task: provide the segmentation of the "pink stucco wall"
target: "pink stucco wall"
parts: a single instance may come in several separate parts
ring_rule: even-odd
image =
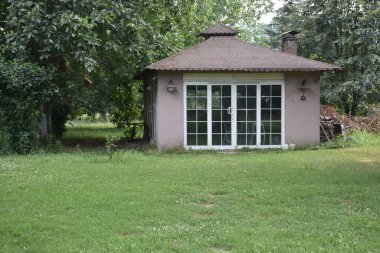
[[[319,73],[305,72],[299,72],[295,73],[285,73],[285,143],[300,146],[319,145],[319,118],[320,94]],[[183,73],[179,72],[161,71],[158,74],[157,86],[156,109],[156,143],[159,149],[179,148],[183,148],[184,143],[184,133],[183,90]],[[302,101],[300,98],[302,94],[300,90],[302,80],[306,80],[309,88],[305,93],[306,100]],[[173,93],[168,92],[166,87],[170,79],[176,84],[177,91]]]
[[[156,105],[156,144],[159,149],[183,148],[184,123],[183,106],[183,74],[179,72],[161,71],[158,74]],[[168,92],[166,87],[171,79],[176,86],[177,90],[172,93]]]
[[[319,121],[320,123],[320,92],[319,73],[297,72],[299,73],[286,73],[285,76],[285,143],[288,144],[294,143],[298,146],[309,146],[318,145],[320,142]],[[300,98],[302,94],[299,89],[302,83],[302,80],[306,80],[308,89],[305,92],[306,100],[302,101]]]

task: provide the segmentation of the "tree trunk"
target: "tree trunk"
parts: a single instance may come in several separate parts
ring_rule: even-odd
[[[48,143],[49,137],[52,133],[51,124],[51,115],[52,107],[50,103],[42,106],[43,114],[40,125],[40,139],[41,143],[46,144]]]
[[[350,109],[351,113],[350,116],[356,116],[357,112],[358,105],[359,103],[359,95],[355,92],[353,95],[353,99],[351,107],[351,111]]]
[[[344,111],[346,115],[350,115],[350,107],[347,100],[347,97],[342,96],[341,99],[344,109]]]

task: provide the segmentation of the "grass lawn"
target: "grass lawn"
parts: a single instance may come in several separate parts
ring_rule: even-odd
[[[376,144],[344,149],[325,150],[240,152],[233,154],[223,154],[211,152],[191,153],[150,153],[131,150],[119,150],[111,161],[104,152],[97,151],[0,157],[0,252],[306,252],[380,252],[380,141]]]

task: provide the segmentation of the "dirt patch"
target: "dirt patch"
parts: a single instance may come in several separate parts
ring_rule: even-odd
[[[120,234],[124,237],[139,237],[143,235],[144,234],[140,231],[125,231]]]
[[[364,158],[365,159],[360,159],[359,162],[364,163],[374,163],[375,161],[370,159]]]
[[[211,208],[215,205],[213,203],[201,202],[194,202],[195,205],[200,207],[207,208]]]

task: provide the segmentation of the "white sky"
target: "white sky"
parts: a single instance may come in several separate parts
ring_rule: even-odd
[[[275,13],[274,12],[270,12],[265,15],[263,15],[259,21],[260,23],[269,24],[272,20],[272,19],[275,15]],[[272,0],[274,4],[274,11],[275,11],[281,7],[283,6],[283,0]]]

